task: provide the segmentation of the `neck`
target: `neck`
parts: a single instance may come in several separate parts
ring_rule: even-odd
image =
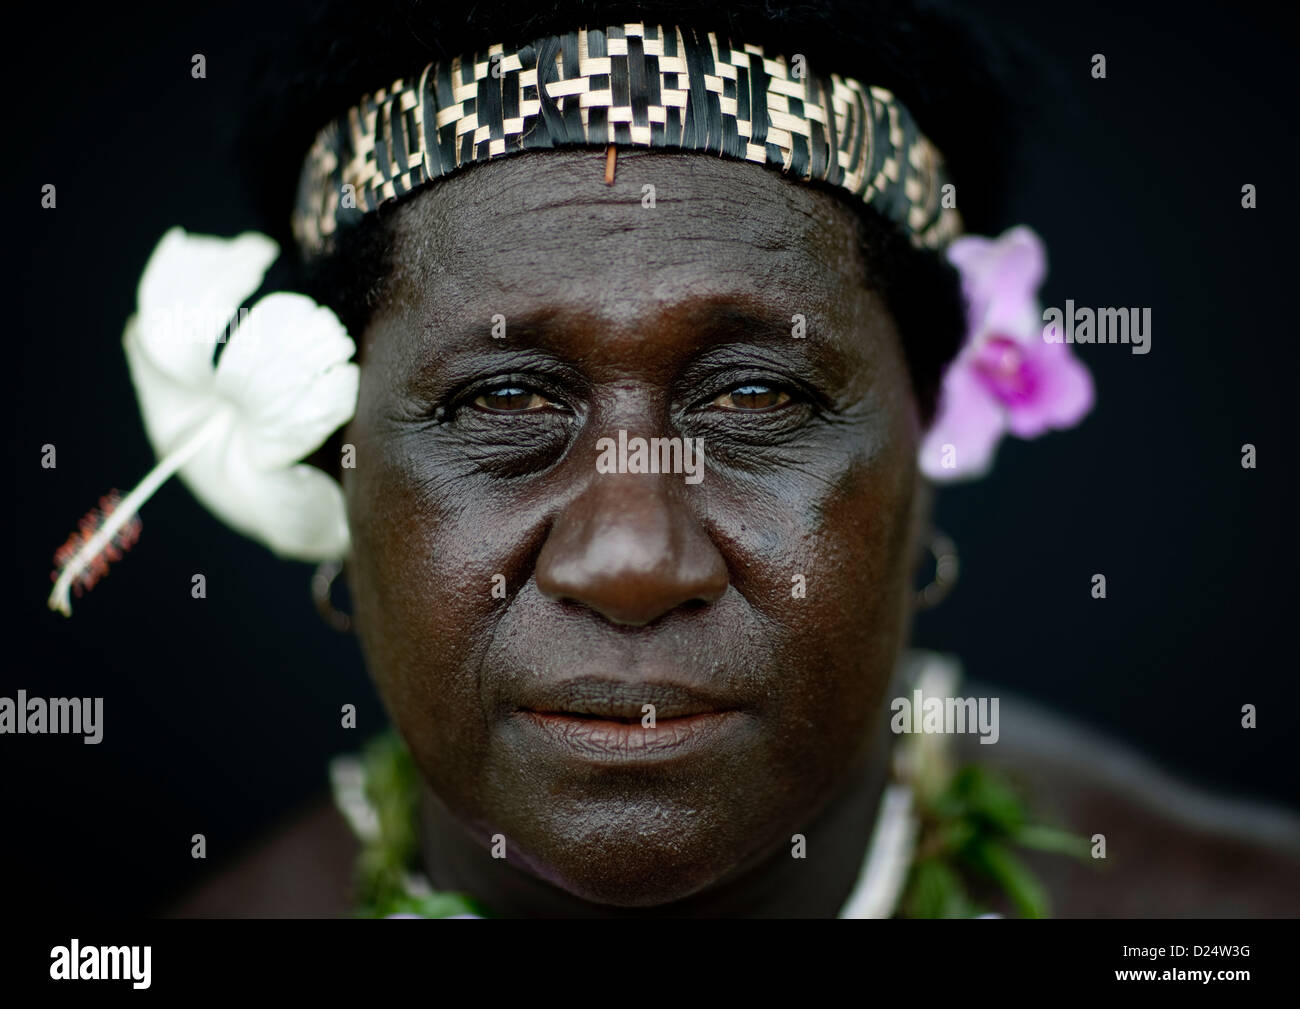
[[[493,859],[424,783],[420,792],[420,846],[425,871],[436,890],[462,892],[480,902],[497,917],[836,917],[846,901],[860,872],[888,774],[889,733],[877,737],[848,774],[846,782],[820,812],[795,831],[806,836],[807,859],[791,858],[789,838],[780,839],[774,849],[698,895],[658,907],[629,909],[589,903],[507,862]]]

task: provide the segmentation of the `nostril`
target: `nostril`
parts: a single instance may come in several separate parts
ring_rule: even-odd
[[[676,611],[695,612],[707,608],[712,602],[698,598],[682,599],[679,595],[648,592],[646,587],[637,585],[628,577],[615,584],[594,587],[586,591],[562,592],[551,592],[541,589],[542,594],[567,607],[575,607],[595,612],[613,624],[630,627],[642,627],[653,623],[667,614]]]

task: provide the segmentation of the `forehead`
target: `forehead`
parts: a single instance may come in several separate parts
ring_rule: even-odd
[[[401,208],[395,220],[389,296],[408,305],[479,317],[545,304],[597,314],[611,323],[645,317],[677,302],[714,296],[780,303],[779,308],[811,315],[826,309],[829,296],[869,285],[854,211],[833,194],[784,177],[771,168],[704,154],[619,150],[614,185],[605,185],[605,153],[597,148],[525,153],[478,165],[428,188]]]

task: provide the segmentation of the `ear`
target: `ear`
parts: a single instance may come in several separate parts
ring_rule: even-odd
[[[919,561],[925,554],[928,549],[928,537],[931,527],[934,492],[934,485],[921,472],[919,466],[915,469],[909,536],[912,555]]]
[[[904,604],[909,630],[912,618],[917,609],[916,603],[917,587],[921,569],[930,559],[929,547],[934,493],[934,486],[921,472],[918,465],[914,472],[906,550],[907,562],[907,576],[904,585],[905,600]]]

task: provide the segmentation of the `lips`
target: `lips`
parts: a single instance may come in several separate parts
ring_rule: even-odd
[[[644,681],[632,682],[583,677],[534,686],[520,701],[516,713],[538,738],[583,760],[605,763],[667,759],[697,751],[718,740],[743,720],[740,702],[716,693],[669,682]],[[649,712],[646,706],[653,705],[654,725],[644,724]]]
[[[580,677],[549,684],[539,684],[526,691],[518,704],[518,709],[543,714],[562,714],[621,722],[634,720],[639,724],[645,714],[644,705],[653,705],[656,721],[735,710],[741,707],[738,701],[707,691],[674,683],[647,681],[630,682],[590,677]]]

